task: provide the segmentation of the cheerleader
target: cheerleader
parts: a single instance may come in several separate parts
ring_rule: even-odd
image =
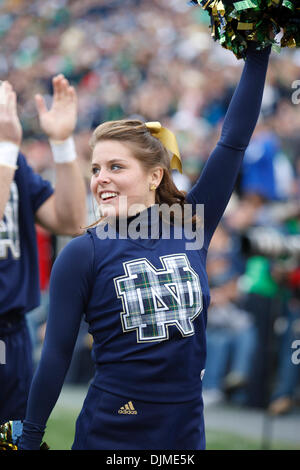
[[[56,261],[51,276],[49,319],[41,359],[32,383],[19,449],[39,449],[47,421],[60,393],[71,358],[82,316],[88,323],[93,339],[93,358],[95,365],[95,374],[77,421],[73,449],[140,450],[194,450],[205,449],[205,437],[201,380],[204,374],[206,355],[205,329],[209,302],[209,289],[205,267],[207,251],[214,232],[223,214],[234,188],[245,150],[249,142],[259,115],[268,63],[270,47],[257,52],[254,45],[249,45],[242,76],[232,99],[225,118],[220,139],[207,162],[198,181],[187,195],[177,190],[171,179],[171,171],[174,166],[180,167],[175,137],[157,123],[126,120],[105,123],[96,128],[92,136],[91,190],[103,216],[101,225],[90,229],[83,235],[71,241],[64,249]],[[175,236],[176,224],[170,223],[170,236],[163,237],[164,220],[153,221],[154,208],[164,204],[170,207],[175,203],[184,208],[186,204],[193,208],[192,215],[196,215],[197,205],[204,205],[203,243],[197,249],[187,248],[188,237],[184,235],[179,239]],[[156,224],[155,237],[130,236],[130,226],[147,225],[147,233]],[[109,223],[116,216],[116,237],[104,236],[103,221]],[[125,237],[120,233],[124,222],[129,234]],[[120,203],[124,197],[128,203],[125,208]],[[173,157],[170,162],[168,150],[172,151]]]

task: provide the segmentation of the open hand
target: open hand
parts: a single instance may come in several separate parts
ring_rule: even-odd
[[[17,101],[16,94],[12,86],[8,81],[4,81],[0,86],[0,141],[8,141],[20,146],[22,138],[22,129],[19,118],[17,112]]]
[[[77,98],[75,90],[72,86],[70,86],[68,81],[61,73],[52,79],[54,93],[53,96],[53,101],[50,110],[48,110],[44,99],[40,94],[35,96],[36,107],[37,107],[41,127],[47,135],[49,139],[59,141],[65,140],[70,137],[74,130],[77,122]]]

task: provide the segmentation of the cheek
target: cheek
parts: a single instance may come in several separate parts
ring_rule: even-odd
[[[143,198],[145,191],[144,185],[137,179],[135,179],[135,180],[131,182],[131,184],[127,186],[126,191],[127,196],[131,199],[136,200]]]
[[[92,177],[90,183],[90,189],[92,193],[92,194],[96,195],[97,185],[97,183],[94,177]]]

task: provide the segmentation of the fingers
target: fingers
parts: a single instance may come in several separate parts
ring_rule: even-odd
[[[68,95],[70,99],[75,101],[76,99],[77,101],[77,97],[75,89],[73,86],[70,86],[68,89]]]
[[[17,113],[17,99],[16,94],[12,86],[8,81],[5,81],[1,83],[0,88],[0,112],[7,115],[16,115]]]
[[[35,102],[37,110],[39,115],[43,115],[42,114],[47,112],[48,110],[44,99],[40,94],[36,94],[38,95],[35,95]]]
[[[7,108],[8,112],[12,115],[16,115],[17,113],[17,98],[16,94],[13,90],[11,91],[10,92],[8,97]]]
[[[0,105],[3,106],[7,106],[9,100],[9,96],[12,90],[13,90],[12,85],[7,81],[5,81],[1,83],[0,90]]]
[[[76,99],[76,95],[74,87],[70,86],[69,81],[65,78],[63,74],[58,74],[60,75],[55,76],[52,81],[53,85],[54,95],[54,99],[58,100],[68,98],[72,100]]]
[[[74,87],[70,86],[69,81],[65,78],[63,74],[60,74],[52,78],[53,92],[53,103],[50,109],[51,110],[58,105],[64,105],[68,103],[76,103],[77,97]],[[39,93],[35,97],[35,101],[37,110],[40,116],[48,111],[46,103],[43,97]]]
[[[60,75],[55,76],[52,80],[54,95],[54,97],[59,98],[60,98],[63,93],[62,81],[64,80],[64,76],[62,74],[58,74]]]

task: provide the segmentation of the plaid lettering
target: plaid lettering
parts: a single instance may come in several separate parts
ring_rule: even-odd
[[[168,326],[175,324],[183,337],[195,334],[193,320],[202,312],[202,296],[199,277],[191,267],[188,258],[184,253],[176,255],[164,256],[160,258],[163,269],[157,269],[145,258],[131,261],[124,263],[124,270],[126,274],[114,279],[117,294],[122,300],[124,310],[121,314],[122,327],[125,332],[136,330],[138,342],[168,340]]]

